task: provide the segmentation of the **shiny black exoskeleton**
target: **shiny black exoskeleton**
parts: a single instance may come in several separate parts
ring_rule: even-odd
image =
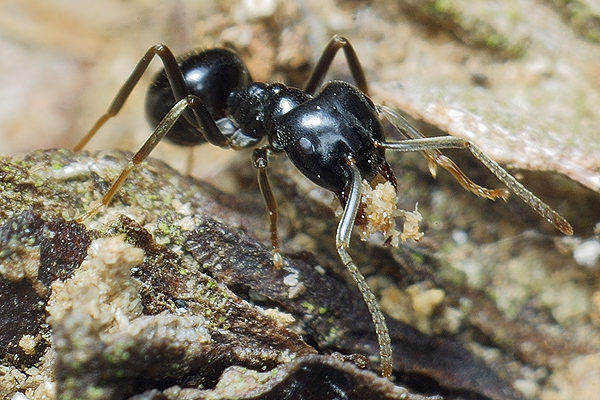
[[[251,80],[250,76],[244,64],[237,54],[229,50],[217,48],[197,53],[189,53],[179,57],[177,61],[185,86],[185,95],[196,95],[215,121],[227,116],[229,107],[228,101],[230,94],[247,87]],[[155,128],[176,103],[173,90],[166,73],[164,69],[157,74],[148,90],[146,98],[146,116],[151,125]],[[206,141],[202,132],[202,127],[198,126],[195,121],[183,119],[176,122],[166,137],[175,144],[184,145],[196,145]]]
[[[374,143],[383,141],[383,130],[374,105],[360,90],[345,82],[337,81],[329,82],[316,94],[279,84],[251,83],[250,75],[243,63],[235,53],[226,49],[212,49],[204,52],[187,55],[178,60],[188,94],[198,97],[211,116],[210,120],[180,118],[165,137],[177,144],[188,145],[200,144],[208,139],[205,133],[216,128],[228,141],[214,144],[237,149],[256,146],[263,138],[267,139],[269,150],[273,152],[285,152],[297,168],[314,183],[339,194],[347,187],[350,177],[347,161],[348,157],[353,157],[364,179],[370,180],[386,165],[383,148],[375,148]],[[176,102],[164,69],[156,78],[148,91],[146,109],[148,119],[155,126],[163,119]]]
[[[377,301],[348,252],[351,234],[361,202],[361,190],[363,179],[370,183],[379,176],[396,187],[395,177],[385,158],[385,150],[422,152],[428,160],[432,175],[438,165],[448,170],[464,188],[479,196],[490,199],[505,198],[509,193],[504,189],[486,189],[472,182],[440,149],[455,148],[467,149],[516,195],[565,234],[573,234],[570,224],[468,140],[446,136],[425,138],[398,113],[384,106],[375,106],[369,98],[364,72],[350,43],[340,36],[334,36],[323,52],[304,90],[293,88],[280,84],[253,82],[247,68],[235,52],[220,48],[186,54],[177,59],[166,46],[159,44],[148,49],[107,110],[73,150],[81,149],[106,121],[117,114],[154,57],[160,57],[165,67],[156,77],[148,92],[146,106],[148,119],[155,128],[144,144],[134,155],[99,203],[77,220],[83,222],[108,205],[133,168],[145,159],[164,137],[177,144],[190,146],[207,142],[221,147],[235,149],[254,148],[253,160],[258,172],[258,183],[268,209],[274,265],[279,268],[285,264],[279,250],[277,232],[277,205],[266,174],[269,154],[283,152],[305,176],[316,184],[337,194],[344,208],[336,233],[336,246],[340,258],[356,283],[372,317],[379,345],[382,376],[390,377],[392,372],[392,348],[386,323]],[[336,53],[343,50],[356,86],[340,81],[329,82],[317,91]],[[406,139],[398,141],[385,140],[379,115],[383,115]]]

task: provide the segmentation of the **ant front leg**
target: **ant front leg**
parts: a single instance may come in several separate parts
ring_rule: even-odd
[[[140,60],[130,75],[117,94],[106,112],[99,118],[88,132],[73,149],[75,152],[81,150],[104,124],[108,120],[113,117],[118,113],[148,67],[153,58],[157,55],[161,58],[173,92],[177,101],[182,99],[188,94],[185,85],[182,74],[176,61],[175,57],[168,47],[163,44],[157,44],[148,49],[144,56]]]
[[[272,249],[272,255],[273,265],[277,268],[281,268],[283,265],[283,258],[280,252],[277,229],[277,217],[278,219],[277,203],[272,191],[267,174],[269,146],[265,146],[253,151],[252,157],[254,165],[257,169],[257,178],[258,184],[267,208],[269,217]]]
[[[490,193],[494,192],[479,186],[470,181],[451,160],[440,154],[439,150],[452,148],[467,149],[491,172],[525,203],[558,229],[562,233],[566,235],[573,235],[573,230],[568,221],[561,216],[548,205],[526,188],[496,162],[490,158],[476,146],[468,140],[450,136],[424,137],[418,133],[419,137],[396,142],[376,142],[374,146],[397,151],[410,152],[415,151],[434,152],[427,154],[434,155],[439,154],[438,159],[432,159],[439,165],[450,171],[460,184],[468,190],[479,196],[493,199],[497,197],[507,198],[499,189],[497,194],[490,198]],[[386,117],[400,130],[404,133],[410,129],[414,130],[402,116],[387,107],[380,106]],[[415,137],[413,132],[410,137]]]
[[[392,352],[391,341],[387,325],[376,298],[370,289],[365,279],[352,259],[347,250],[349,248],[352,230],[360,204],[361,195],[360,191],[361,183],[361,177],[360,172],[353,159],[349,157],[348,164],[351,174],[350,190],[346,204],[336,232],[336,245],[339,256],[342,262],[348,270],[357,285],[370,314],[375,327],[380,353],[381,374],[385,377],[390,377],[392,373]]]
[[[304,90],[313,96],[322,82],[329,69],[333,59],[337,53],[342,47],[344,54],[351,73],[356,85],[364,94],[368,96],[368,86],[365,74],[357,55],[353,47],[347,39],[336,34],[328,43],[315,67],[307,84]]]
[[[121,173],[111,186],[100,202],[94,206],[84,214],[75,220],[80,223],[95,215],[105,206],[109,204],[114,196],[123,184],[133,168],[141,163],[152,151],[170,130],[177,121],[188,109],[192,109],[195,114],[209,114],[198,97],[192,95],[188,95],[176,103],[160,122],[150,136],[142,146],[133,156]]]
[[[113,100],[107,111],[97,120],[93,126],[72,150],[77,151],[81,150],[104,124],[118,113],[148,67],[154,56],[158,56],[161,60],[176,102],[182,100],[189,94],[181,71],[174,55],[166,45],[162,44],[156,44],[148,49],[145,54],[140,60]],[[191,124],[202,128],[202,134],[209,143],[222,147],[228,147],[229,141],[218,129],[208,112],[194,112],[192,116],[187,112],[184,116]],[[193,107],[193,111],[197,111]]]

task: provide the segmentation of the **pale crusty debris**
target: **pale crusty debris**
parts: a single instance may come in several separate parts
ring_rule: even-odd
[[[25,371],[19,371],[16,367],[0,366],[0,399],[23,400],[51,400],[55,399],[56,387],[54,380],[55,360],[55,353],[53,349],[47,349],[37,365],[30,367]]]
[[[38,338],[34,336],[30,335],[23,335],[21,339],[19,341],[19,345],[23,351],[26,355],[31,355],[35,353],[35,348],[38,342]]]
[[[49,319],[52,324],[60,322],[75,309],[90,315],[102,326],[109,328],[128,324],[130,320],[141,315],[142,309],[139,293],[134,281],[130,278],[130,269],[142,262],[144,253],[141,249],[136,248],[125,242],[122,236],[94,240],[89,248],[88,255],[79,269],[67,281],[56,280],[52,285],[52,293],[47,308],[50,314]]]
[[[400,237],[403,242],[409,239],[412,239],[416,241],[420,240],[423,237],[424,233],[419,231],[419,223],[424,219],[418,210],[418,204],[415,204],[415,211],[399,210],[404,218],[403,231]]]
[[[406,291],[410,297],[412,308],[416,314],[421,318],[419,319],[429,318],[437,307],[444,301],[445,293],[443,289],[435,288],[425,288],[417,284],[415,284],[408,287]]]
[[[380,231],[384,236],[387,243],[394,247],[398,247],[400,239],[403,242],[409,239],[417,241],[421,239],[423,233],[419,231],[419,223],[422,219],[422,215],[418,212],[416,204],[414,211],[401,210],[397,208],[397,192],[393,185],[388,181],[376,184],[374,188],[367,181],[363,179],[361,187],[362,198],[361,203],[365,217],[365,224],[360,226],[360,234],[362,240],[366,240],[373,234]],[[404,222],[403,231],[399,232],[396,228],[395,217],[404,217]]]

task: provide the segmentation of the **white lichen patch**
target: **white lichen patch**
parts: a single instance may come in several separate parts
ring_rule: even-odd
[[[271,371],[265,372],[260,372],[249,369],[236,366],[232,366],[225,370],[212,392],[215,398],[237,398],[262,387],[269,379],[273,378],[273,374]]]
[[[138,342],[142,338],[147,338],[148,341],[157,341],[164,340],[176,345],[196,346],[211,342],[211,337],[206,327],[207,323],[203,316],[195,315],[187,315],[183,316],[177,315],[165,311],[157,315],[138,317],[117,333],[101,333],[101,338],[104,342],[109,343],[114,339],[119,340],[125,335],[137,338]]]
[[[600,260],[600,240],[594,239],[589,239],[581,243],[574,249],[573,254],[574,258],[580,265],[591,268],[597,266]]]
[[[40,261],[40,247],[36,245],[33,237],[29,238],[26,244],[27,251],[20,250],[24,245],[18,235],[9,235],[9,240],[5,242],[0,250],[0,277],[12,282],[16,282],[25,279],[29,281],[39,297],[44,297],[47,292],[46,286],[38,280]],[[50,231],[48,234],[53,235]]]
[[[194,216],[190,216],[188,215],[176,221],[175,224],[177,226],[184,232],[192,231],[193,230],[200,224],[200,220],[198,217]]]
[[[135,283],[130,276],[130,269],[142,262],[144,254],[142,250],[125,243],[123,237],[118,236],[104,239],[98,239],[92,242],[88,252],[88,256],[70,278],[65,281],[56,280],[52,285],[52,293],[47,306],[49,313],[49,321],[53,324],[60,322],[71,312],[75,309],[90,316],[102,326],[111,327],[118,327],[127,324],[131,319],[141,315],[142,308],[138,290]]]
[[[299,281],[298,279],[298,275],[297,271],[293,271],[295,272],[289,274],[284,277],[283,282],[286,286],[294,286],[298,285]]]
[[[391,246],[397,247],[400,240],[405,241],[409,239],[418,240],[424,235],[419,230],[419,223],[422,219],[421,215],[418,211],[416,205],[414,211],[398,210],[397,205],[398,200],[396,190],[390,182],[378,183],[374,188],[364,179],[361,184],[361,204],[365,219],[365,224],[360,226],[360,234],[362,240],[366,240],[373,234],[377,232],[381,232]],[[404,223],[403,231],[399,232],[396,228],[395,217],[404,217]]]
[[[88,177],[91,171],[98,173],[105,172],[98,169],[96,161],[91,159],[84,162],[75,162],[62,166],[54,165],[34,168],[29,172],[43,178],[50,178],[67,181],[68,180],[84,178]]]
[[[301,281],[297,271],[292,269],[292,272],[286,275],[283,279],[283,284],[288,287],[288,298],[291,299],[295,298],[301,294],[306,290],[306,287],[302,281]]]
[[[38,272],[38,268],[40,264],[40,256],[39,251],[32,251],[27,254],[26,257],[22,259],[20,263],[14,263],[8,264],[0,263],[0,276],[10,281],[18,281],[24,279],[37,280]],[[10,246],[9,242],[8,246]]]
[[[289,313],[283,312],[275,308],[268,308],[263,310],[264,314],[268,316],[279,323],[283,326],[288,326],[292,324],[296,321],[295,317]]]
[[[182,203],[179,199],[173,199],[171,202],[172,208],[173,206],[174,211],[183,216],[191,216],[195,213],[193,213],[193,209],[191,203],[189,202]]]
[[[47,349],[37,366],[28,368],[22,371],[14,367],[4,366],[0,366],[0,399],[23,400],[51,400],[55,398],[56,386],[54,382],[54,364],[55,352],[51,349]]]

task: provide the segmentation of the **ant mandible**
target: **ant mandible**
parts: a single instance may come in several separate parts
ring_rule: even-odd
[[[268,210],[273,258],[276,268],[283,265],[277,237],[277,204],[272,192],[267,175],[269,154],[285,152],[294,165],[312,182],[336,194],[343,208],[336,235],[337,253],[356,283],[371,315],[378,338],[382,376],[389,377],[392,372],[392,350],[387,326],[377,301],[347,250],[361,201],[361,180],[385,179],[396,188],[395,176],[385,157],[385,149],[407,152],[421,151],[427,159],[433,176],[437,165],[448,170],[463,187],[476,195],[493,200],[509,196],[506,189],[486,189],[472,182],[440,149],[466,148],[515,194],[563,233],[569,235],[573,233],[569,223],[469,141],[451,136],[425,137],[409,124],[399,113],[385,106],[377,106],[370,100],[366,78],[355,51],[347,39],[336,35],[327,44],[304,90],[286,86],[280,83],[269,84],[253,81],[244,63],[236,53],[223,47],[187,53],[176,58],[166,45],[158,44],[148,49],[114,99],[106,113],[99,118],[92,128],[73,150],[81,150],[106,121],[117,114],[155,56],[161,59],[164,67],[156,76],[148,91],[146,102],[147,117],[155,129],[143,145],[134,155],[99,203],[77,219],[80,223],[91,217],[110,202],[133,168],[144,160],[164,137],[177,144],[191,146],[207,142],[220,147],[238,150],[258,146],[265,138],[267,143],[253,150],[253,162],[258,172],[258,183]],[[356,86],[340,81],[330,81],[317,92],[336,54],[342,48]],[[398,141],[385,140],[380,116],[384,117],[395,126],[405,139]]]

